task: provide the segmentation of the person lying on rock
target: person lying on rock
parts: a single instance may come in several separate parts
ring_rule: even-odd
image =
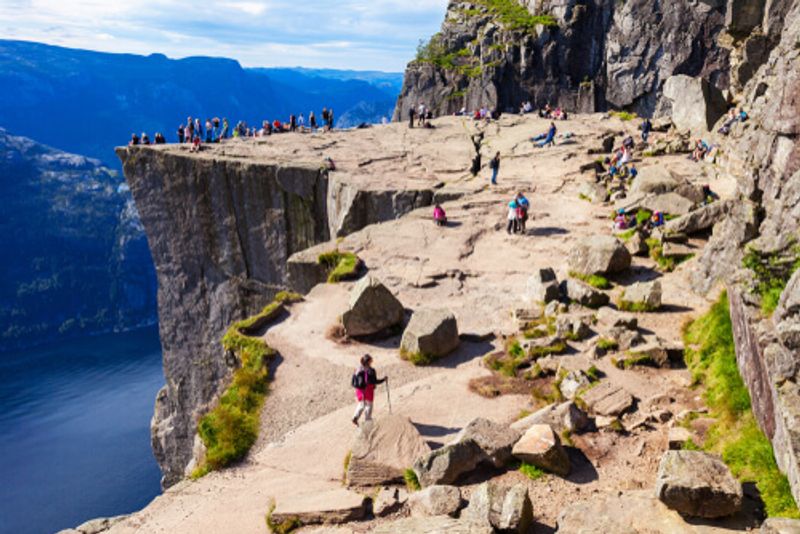
[[[358,426],[360,417],[363,413],[365,422],[372,420],[372,414],[375,386],[388,381],[388,376],[378,380],[375,369],[371,367],[372,361],[372,357],[368,354],[364,354],[361,359],[359,368],[354,373],[351,380],[352,386],[355,390],[357,401],[357,406],[352,421],[354,425]]]
[[[436,203],[433,212],[433,217],[434,221],[437,226],[445,226],[447,223],[447,219],[446,214],[444,210],[439,203]]]
[[[554,144],[554,140],[556,135],[557,129],[554,122],[551,122],[550,128],[549,128],[547,133],[538,135],[530,140],[537,144],[535,145],[541,148],[551,144]]]

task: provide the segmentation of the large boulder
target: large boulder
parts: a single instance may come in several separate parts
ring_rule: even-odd
[[[500,532],[524,534],[528,532],[533,520],[533,509],[526,485],[520,484],[510,487],[505,487],[495,484],[485,482],[473,491],[468,505],[461,515],[462,519],[491,527]]]
[[[728,516],[740,510],[743,496],[741,484],[735,479],[728,468],[721,460],[707,453],[698,451],[667,451],[663,456],[659,465],[656,483],[656,496],[670,508],[684,515],[696,517],[713,518]]]
[[[369,498],[343,488],[338,488],[311,494],[294,495],[278,499],[269,515],[269,520],[277,525],[289,521],[296,521],[303,525],[326,524],[340,524],[361,519],[366,515]]]
[[[607,201],[609,196],[608,188],[593,180],[589,181],[586,181],[582,183],[579,189],[579,197],[594,203],[602,203]]]
[[[620,299],[621,307],[630,309],[634,311],[654,311],[660,308],[662,304],[662,287],[659,279],[651,282],[638,282],[631,285],[626,288]]]
[[[528,279],[526,295],[529,302],[537,302],[548,303],[559,299],[560,295],[559,286],[555,273],[552,268],[537,269]]]
[[[455,516],[461,507],[462,501],[461,492],[459,488],[451,485],[433,485],[410,495],[407,502],[412,514],[419,516],[433,516],[444,515]]]
[[[661,194],[673,191],[678,187],[679,182],[669,169],[662,166],[648,166],[640,169],[638,174],[631,186],[631,194]]]
[[[441,309],[428,309],[415,311],[403,334],[400,346],[401,353],[412,355],[418,354],[433,359],[447,355],[458,347],[460,341],[456,319],[452,311]]]
[[[573,279],[565,279],[560,285],[562,293],[571,301],[586,307],[593,308],[597,308],[608,305],[610,301],[609,295],[581,281]]]
[[[648,491],[624,492],[613,492],[596,494],[585,500],[580,500],[566,507],[557,518],[557,534],[729,534],[731,529],[723,527],[715,527],[704,524],[696,525],[688,522],[676,512],[668,508]]]
[[[453,484],[461,475],[471,471],[487,457],[479,445],[474,440],[464,439],[441,447],[414,462],[413,468],[422,487],[440,484]]]
[[[513,423],[510,427],[521,432],[525,432],[533,426],[537,424],[545,424],[549,425],[559,434],[565,431],[574,432],[580,432],[587,428],[589,424],[589,418],[573,401],[568,401],[558,404],[554,403],[544,407],[537,411]]]
[[[349,336],[363,336],[376,334],[382,332],[391,327],[402,324],[404,317],[404,308],[398,299],[378,280],[370,276],[365,276],[351,289],[349,309],[342,316],[342,322],[345,332]]]
[[[665,235],[676,234],[682,234],[689,235],[712,228],[716,223],[721,221],[729,209],[730,203],[723,201],[717,201],[692,211],[675,219],[666,222],[663,231]]]
[[[518,430],[509,427],[509,426],[494,422],[484,418],[476,418],[463,428],[456,438],[456,442],[468,440],[473,440],[482,450],[487,458],[494,466],[499,468],[505,466],[513,457],[511,451],[521,434]]]
[[[404,470],[418,459],[430,453],[431,449],[407,416],[389,415],[365,423],[359,428],[352,448],[346,474],[346,478],[348,486],[373,486],[402,481]]]
[[[603,235],[592,235],[584,238],[575,243],[568,257],[568,263],[570,270],[583,275],[617,273],[625,270],[631,265],[631,256],[623,243],[613,236]]]
[[[659,212],[672,215],[684,215],[689,213],[695,208],[695,203],[683,196],[675,192],[669,192],[648,197],[641,201],[641,206],[646,208],[652,212]]]
[[[711,131],[716,123],[725,113],[727,109],[727,104],[722,92],[703,78],[684,75],[675,75],[668,78],[664,84],[663,97],[671,103],[671,115],[672,121],[676,128],[681,131],[689,130],[695,135],[700,135]]]
[[[569,475],[570,469],[570,463],[568,455],[561,444],[560,439],[549,425],[543,424],[539,424],[531,426],[514,446],[512,452],[515,457],[522,461],[536,466],[553,473],[563,476]]]

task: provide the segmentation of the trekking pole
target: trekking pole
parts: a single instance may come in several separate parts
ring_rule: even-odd
[[[392,408],[390,394],[389,381],[387,376],[386,383],[387,400],[390,414],[392,414]]]

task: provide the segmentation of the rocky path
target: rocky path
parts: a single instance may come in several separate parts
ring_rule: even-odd
[[[436,169],[457,169],[466,165],[468,136],[476,129],[472,121],[450,118],[438,120],[432,132],[404,132],[402,124],[385,127],[414,143],[426,136],[441,142],[432,161],[430,152],[405,157],[430,162],[430,174],[417,179],[442,180],[469,193],[461,198],[444,204],[450,223],[445,229],[432,225],[428,208],[415,211],[398,220],[374,225],[318,250],[335,246],[358,253],[369,268],[370,274],[383,282],[411,310],[444,306],[456,312],[460,332],[476,339],[494,335],[493,342],[463,342],[459,351],[429,368],[416,368],[398,358],[398,338],[375,344],[339,344],[329,339],[326,332],[346,308],[350,283],[318,286],[265,334],[266,341],[280,353],[262,416],[260,440],[243,464],[172,488],[146,508],[113,527],[112,532],[266,532],[264,517],[273,498],[279,507],[308,500],[335,505],[353,497],[342,485],[343,461],[352,443],[350,374],[364,351],[373,355],[380,374],[390,375],[394,413],[406,414],[434,446],[441,445],[477,416],[508,424],[522,412],[540,407],[542,402],[526,395],[504,395],[490,400],[469,390],[470,379],[489,375],[479,357],[503,347],[504,337],[518,332],[512,312],[524,305],[526,281],[535,269],[552,267],[561,279],[568,277],[566,257],[582,237],[611,233],[610,206],[579,200],[580,166],[596,158],[586,153],[605,131],[636,133],[632,124],[593,115],[558,125],[573,136],[552,149],[534,149],[526,138],[545,129],[548,123],[535,118],[505,117],[486,131],[485,147],[505,153],[497,187],[488,188],[488,169],[475,178],[450,171],[443,178]],[[636,427],[629,417],[630,432],[594,432],[574,437],[572,474],[565,478],[550,476],[533,482],[514,470],[497,478],[502,484],[527,483],[537,523],[536,532],[553,532],[558,515],[567,505],[598,495],[653,488],[658,460],[666,448],[669,420]],[[704,298],[689,291],[688,276],[693,259],[669,274],[656,273],[652,259],[636,257],[631,271],[614,279],[613,297],[639,279],[660,278],[665,306],[662,312],[636,314],[643,330],[670,341],[679,341],[681,324],[705,309],[713,295]],[[641,368],[620,370],[607,357],[593,362],[608,380],[636,397],[639,415],[667,407],[671,415],[702,406],[686,370]],[[710,182],[723,197],[733,190],[732,184],[714,180],[712,171],[686,161],[682,155],[645,159],[637,164],[643,174],[651,167],[666,167],[696,183]],[[505,234],[506,205],[516,191],[525,192],[532,204],[526,236]],[[578,341],[564,358],[579,358],[590,346]],[[376,416],[387,411],[383,390],[377,391]],[[342,173],[359,161],[339,158]],[[352,524],[352,531],[368,531],[373,522]],[[470,492],[475,479],[464,487]],[[464,160],[451,161],[454,153]]]

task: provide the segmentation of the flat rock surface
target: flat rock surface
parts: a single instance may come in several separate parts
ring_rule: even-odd
[[[488,188],[488,169],[473,179],[467,174],[472,148],[468,135],[477,127],[471,120],[449,117],[435,120],[436,130],[409,129],[403,124],[325,135],[283,135],[259,141],[245,140],[218,145],[193,157],[317,166],[329,154],[341,170],[368,187],[429,187],[439,182],[467,193],[462,198],[444,203],[450,225],[435,227],[428,207],[411,212],[400,219],[370,226],[337,241],[309,249],[310,256],[334,248],[356,252],[370,271],[409,309],[445,306],[456,314],[460,334],[516,334],[518,325],[511,312],[523,305],[528,279],[536,269],[552,267],[561,281],[568,275],[567,258],[577,239],[610,232],[609,207],[581,201],[578,194],[582,178],[578,168],[596,158],[585,153],[605,129],[635,133],[636,124],[602,119],[600,114],[576,117],[559,128],[572,133],[574,142],[536,151],[527,139],[549,123],[535,117],[506,116],[487,127],[484,152],[500,150],[504,157],[496,187]],[[399,358],[399,336],[378,342],[339,343],[328,336],[328,329],[346,309],[353,282],[318,285],[264,336],[279,353],[271,368],[273,379],[261,416],[260,440],[241,464],[192,482],[181,483],[112,528],[110,533],[173,532],[177,533],[266,532],[264,519],[270,499],[287,500],[342,489],[343,463],[356,431],[350,422],[355,401],[348,381],[362,354],[372,353],[379,378],[388,374],[393,413],[408,416],[428,443],[438,447],[452,440],[476,416],[508,425],[523,409],[533,412],[540,407],[527,395],[506,395],[489,399],[471,392],[469,380],[488,377],[480,357],[502,347],[502,341],[462,342],[458,349],[432,366],[419,369]],[[533,482],[513,470],[499,479],[528,484],[537,522],[552,528],[561,509],[584,499],[594,491],[653,488],[659,458],[666,448],[666,425],[625,436],[609,433],[572,435],[580,455],[570,450],[572,470],[567,478],[549,476]],[[691,292],[688,277],[694,258],[662,277],[651,258],[637,256],[609,293],[614,298],[630,283],[661,277],[664,312],[635,314],[640,326],[671,342],[680,340],[680,324],[702,311],[715,296],[701,297]],[[610,381],[639,399],[670,392],[675,412],[698,407],[697,393],[686,390],[691,380],[685,369],[620,371],[606,357],[594,363],[605,376],[599,387]],[[506,203],[520,190],[531,200],[526,236],[505,234]],[[652,158],[652,165],[662,165],[700,184],[707,181],[700,167],[681,156]],[[387,390],[382,384],[376,391],[375,418],[388,412]],[[723,197],[733,195],[734,183],[719,178],[713,188]],[[411,532],[427,526],[409,520],[408,527],[384,532]],[[153,150],[181,151],[185,148],[170,145]],[[575,342],[575,351],[586,350],[586,344]],[[444,518],[442,524],[453,525],[455,520]]]

